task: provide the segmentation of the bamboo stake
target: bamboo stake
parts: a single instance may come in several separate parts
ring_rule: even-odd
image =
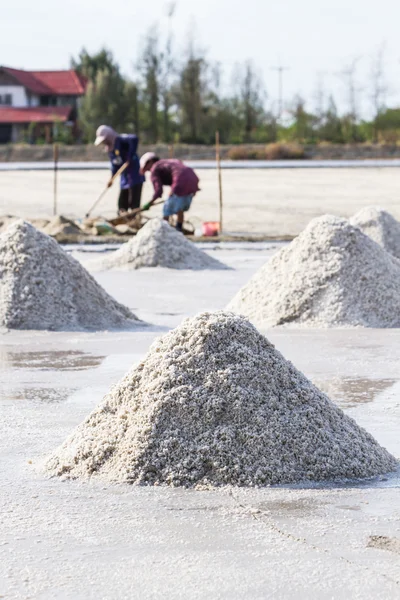
[[[54,177],[53,200],[53,216],[57,215],[57,185],[58,169],[59,147],[57,143],[54,143],[53,146],[54,171]]]
[[[220,156],[220,140],[219,131],[216,131],[215,137],[216,143],[216,160],[218,177],[219,195],[219,235],[221,235],[223,230],[223,203],[222,180],[222,176]]]

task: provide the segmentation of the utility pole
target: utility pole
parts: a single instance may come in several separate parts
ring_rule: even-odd
[[[274,67],[272,67],[272,70],[276,71],[278,74],[278,120],[280,120],[282,116],[283,110],[283,72],[289,70],[289,67],[285,67],[280,64],[278,66]]]

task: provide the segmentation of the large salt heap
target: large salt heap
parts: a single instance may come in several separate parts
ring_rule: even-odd
[[[386,252],[376,243],[346,220],[328,215],[312,220],[306,228],[293,242],[273,256],[250,280],[237,294],[229,304],[227,309],[244,315],[257,324],[264,327],[272,327],[280,325],[319,327],[361,326],[370,327],[400,327],[400,262]]]
[[[389,472],[397,467],[397,461],[367,433],[337,407],[288,361],[243,317],[221,311],[201,314],[185,321],[176,329],[154,342],[144,360],[130,371],[105,397],[102,402],[45,463],[48,474],[71,478],[101,478],[112,482],[180,486],[258,485],[353,478],[366,478]]]
[[[398,258],[400,258],[400,223],[388,212],[378,207],[366,207],[361,210],[350,219],[350,223],[357,227],[382,247],[388,252]]]
[[[226,265],[211,257],[187,240],[184,235],[173,228],[164,220],[156,218],[149,220],[133,239],[123,245],[120,249],[101,259],[92,262],[89,266],[94,269],[106,270],[111,269],[137,269],[145,267],[164,267],[174,269],[191,269],[195,270],[210,269],[228,269]]]
[[[35,229],[32,225],[20,220],[12,224],[0,236],[0,326],[13,329],[62,330],[100,330],[135,326],[140,322],[130,310],[113,299],[77,261],[60,248],[56,241]]]

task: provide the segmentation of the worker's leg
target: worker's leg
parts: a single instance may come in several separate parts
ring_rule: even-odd
[[[193,195],[187,195],[189,196],[180,197],[178,198],[179,202],[177,202],[176,207],[178,209],[176,213],[177,217],[176,229],[182,232],[183,228],[184,216],[184,212],[189,211],[193,197]]]
[[[142,189],[142,183],[140,183],[135,185],[129,189],[130,194],[129,195],[129,202],[128,206],[129,210],[134,210],[140,208],[141,197]]]
[[[118,202],[118,213],[122,213],[127,211],[128,210],[129,200],[129,194],[130,190],[128,189],[121,189],[120,192]]]
[[[182,231],[183,227],[184,216],[184,212],[185,211],[181,210],[177,212],[177,216],[176,229],[178,231]]]
[[[176,210],[175,206],[177,197],[174,194],[165,200],[163,207],[163,218],[165,221],[169,221],[169,219],[172,215],[176,214]]]

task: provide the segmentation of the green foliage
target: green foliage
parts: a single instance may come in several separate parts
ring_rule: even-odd
[[[128,93],[130,90],[119,72],[111,72],[107,71],[98,71],[95,80],[89,82],[86,93],[80,108],[80,121],[83,126],[86,141],[93,141],[97,127],[101,124],[107,124],[117,130],[124,129],[128,122],[132,107]]]
[[[119,73],[119,67],[114,58],[112,52],[103,47],[97,54],[90,55],[84,47],[80,53],[77,59],[71,58],[71,67],[88,79],[89,81],[94,82],[96,79],[99,72],[115,73]]]
[[[400,130],[400,109],[388,109],[378,115],[375,121],[376,126],[380,131],[391,130]]]
[[[173,51],[171,22],[161,31],[167,31],[164,37],[157,26],[152,26],[141,43],[142,50],[136,68],[138,79],[134,82],[123,76],[111,52],[105,48],[92,55],[83,48],[77,59],[71,59],[71,66],[88,78],[88,88],[79,108],[80,125],[84,141],[93,141],[96,128],[102,123],[110,125],[118,131],[136,132],[144,143],[166,142],[214,144],[216,129],[220,132],[221,144],[273,144],[279,141],[279,153],[297,142],[301,144],[328,143],[336,144],[359,143],[371,140],[395,144],[400,137],[400,109],[378,110],[373,121],[359,121],[351,111],[346,115],[339,115],[334,99],[330,97],[325,110],[319,109],[317,115],[310,111],[302,97],[294,98],[287,122],[278,122],[275,114],[265,108],[266,95],[262,81],[253,62],[247,61],[235,68],[233,94],[226,96],[221,93],[219,65],[208,62],[204,52],[194,48],[194,41],[190,40],[186,51],[177,57]],[[57,130],[57,140],[68,144],[70,131],[60,126]],[[278,147],[269,146],[269,154]]]

